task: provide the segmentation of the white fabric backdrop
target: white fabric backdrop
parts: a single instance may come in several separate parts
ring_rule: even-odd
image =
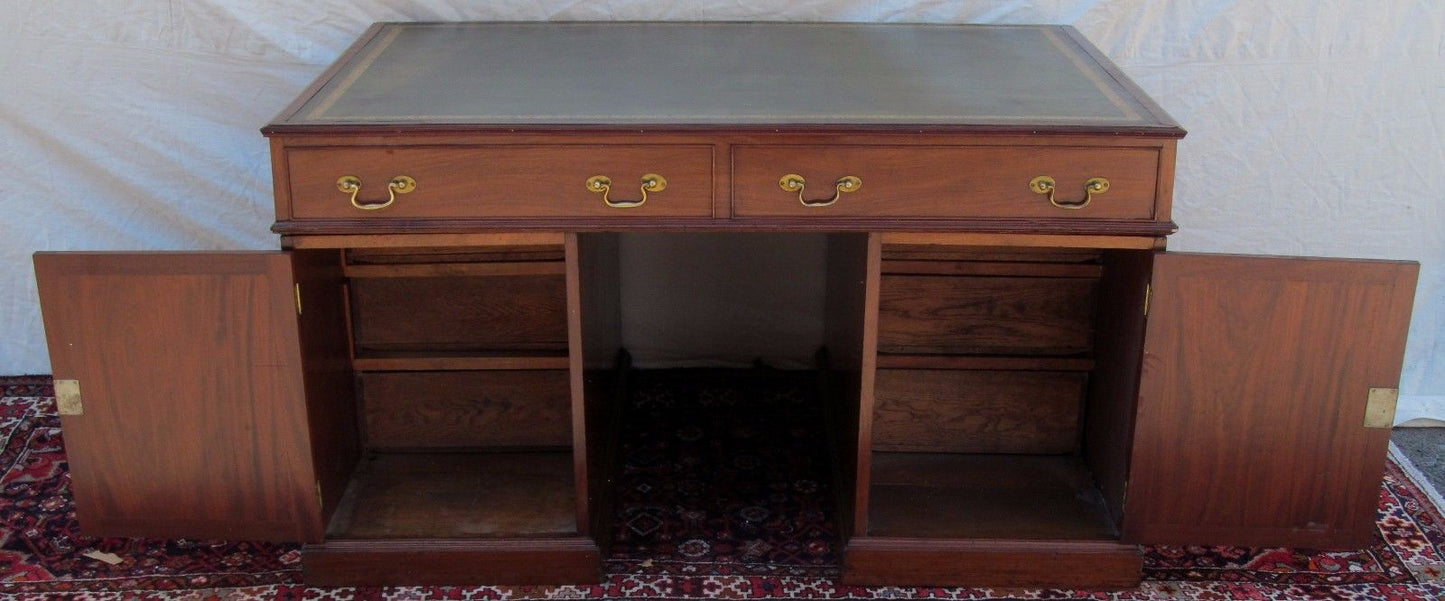
[[[0,11],[0,59],[6,92],[0,94],[0,308],[0,373],[46,373],[48,367],[29,254],[37,250],[104,249],[275,249],[267,146],[257,131],[374,20],[751,20],[1073,24],[1192,132],[1180,145],[1174,213],[1182,228],[1169,245],[1176,250],[1411,259],[1423,263],[1402,385],[1401,418],[1445,415],[1445,96],[1445,2],[1382,0],[1235,2],[1229,0],[924,2],[824,0],[774,3],[744,0],[664,1],[660,0],[444,2],[220,0],[7,0]]]

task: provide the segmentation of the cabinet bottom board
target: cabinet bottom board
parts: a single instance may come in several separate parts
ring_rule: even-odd
[[[327,539],[427,539],[572,535],[578,533],[572,452],[566,450],[527,452],[483,452],[372,453],[362,459],[328,528]]]
[[[868,536],[944,539],[993,539],[1118,541],[1118,534],[1090,472],[1079,457],[1071,455],[1034,455],[874,452],[873,456]]]
[[[466,585],[551,585],[561,583],[587,584],[601,582],[601,556],[597,544],[587,537],[574,536],[563,538],[421,540],[365,540],[333,541],[305,546],[302,551],[304,579],[310,586],[369,586]]]
[[[1017,588],[1073,588],[1093,590],[1118,590],[1136,588],[1142,579],[1143,555],[1137,547],[1109,541],[1037,540],[961,540],[864,537],[852,538],[846,550],[842,582],[851,585],[878,586],[951,586]]]

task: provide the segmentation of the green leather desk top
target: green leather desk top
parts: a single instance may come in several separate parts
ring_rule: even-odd
[[[1183,131],[1072,28],[1052,26],[730,23],[389,23],[376,26],[302,98],[266,129],[271,132],[332,126],[581,127],[890,127],[1008,129],[1034,128],[1178,136]]]

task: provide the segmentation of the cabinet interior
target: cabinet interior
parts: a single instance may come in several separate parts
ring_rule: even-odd
[[[565,250],[561,245],[458,249],[355,249],[344,252],[345,293],[356,394],[356,417],[361,456],[326,532],[330,539],[405,538],[457,538],[576,535],[579,527],[570,377]]]
[[[1125,384],[1134,369],[1119,346],[1141,343],[1143,311],[1127,298],[1134,287],[1142,294],[1145,282],[1117,273],[1120,263],[1137,262],[1144,253],[1062,249],[1007,249],[892,245],[882,246],[878,290],[877,356],[867,490],[859,492],[866,505],[866,536],[965,539],[1117,540],[1122,486],[1133,391]]]
[[[1141,340],[1148,252],[892,245],[872,247],[865,233],[825,236],[827,271],[820,364],[831,376],[819,380],[826,389],[842,530],[866,536],[947,539],[1117,540]],[[620,295],[618,240],[614,234],[574,236],[575,245],[468,248],[351,249],[339,254],[353,395],[357,456],[327,528],[328,539],[423,539],[569,536],[596,532],[609,507],[603,482],[613,465],[607,440],[616,432]],[[867,295],[876,294],[876,365],[871,392],[858,387],[865,368]],[[581,395],[574,385],[572,350],[581,350]],[[568,261],[577,261],[575,286],[569,285]],[[569,322],[569,294],[581,315]],[[857,435],[867,421],[866,442]]]

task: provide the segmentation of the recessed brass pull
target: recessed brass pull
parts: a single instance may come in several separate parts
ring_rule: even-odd
[[[586,188],[592,192],[601,194],[605,205],[612,208],[634,208],[642,206],[647,200],[649,192],[661,192],[666,188],[667,182],[662,176],[654,173],[643,174],[640,183],[641,198],[635,201],[619,200],[613,200],[609,198],[612,182],[609,177],[602,175],[596,175],[587,179],[585,183]]]
[[[799,202],[806,207],[824,207],[829,206],[837,202],[843,193],[851,193],[861,188],[862,183],[860,178],[850,175],[844,176],[835,181],[835,193],[831,199],[808,200],[804,198],[805,180],[801,175],[789,173],[781,177],[778,183],[781,189],[788,192],[796,192]]]
[[[338,178],[336,185],[339,191],[350,194],[350,201],[353,207],[364,210],[378,210],[390,206],[395,202],[397,194],[407,194],[416,188],[416,181],[409,176],[401,175],[392,178],[389,182],[387,187],[389,199],[382,203],[359,203],[357,197],[361,188],[361,179],[348,175]]]
[[[1108,191],[1111,183],[1105,178],[1101,177],[1088,178],[1084,183],[1085,198],[1081,201],[1075,202],[1061,202],[1055,199],[1056,182],[1051,176],[1041,175],[1030,180],[1029,185],[1030,190],[1037,194],[1046,194],[1050,203],[1055,207],[1072,210],[1083,209],[1091,203],[1095,194],[1102,194]]]

